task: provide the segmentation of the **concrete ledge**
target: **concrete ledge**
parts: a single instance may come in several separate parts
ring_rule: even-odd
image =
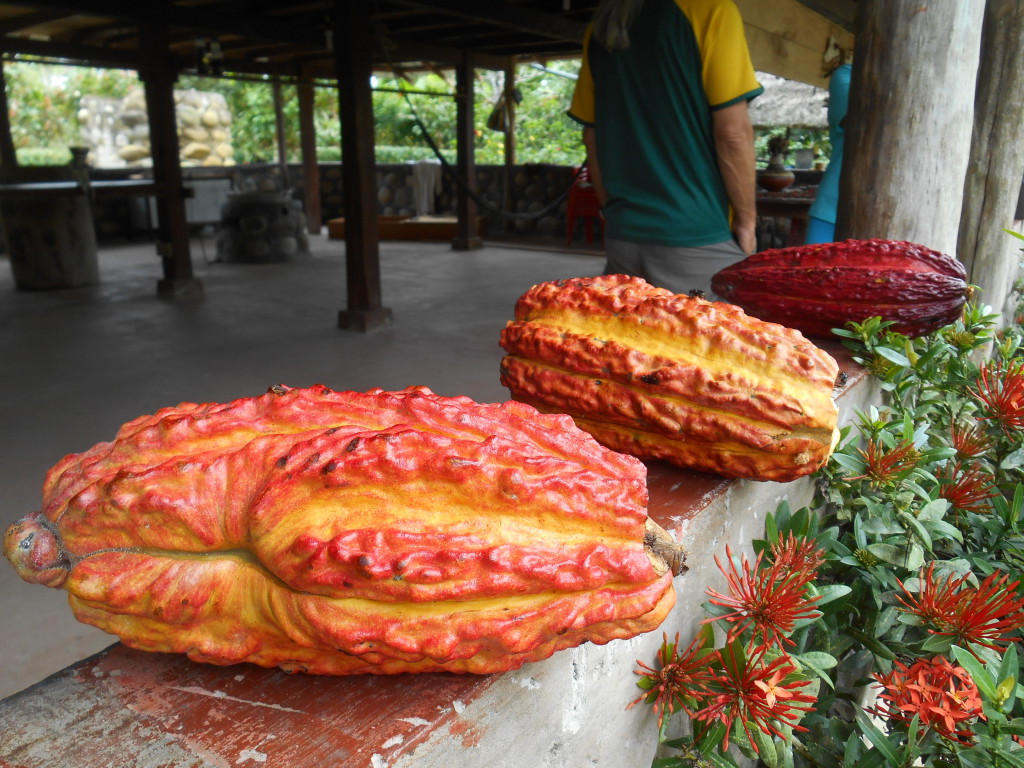
[[[700,624],[706,587],[726,589],[713,558],[729,544],[735,552],[749,552],[751,539],[762,536],[764,517],[786,498],[794,510],[811,502],[814,484],[807,479],[785,484],[736,481],[679,470],[660,463],[649,466],[650,514],[689,549],[689,572],[675,580],[679,603],[659,631],[602,646],[584,645],[507,674],[478,677],[441,674],[338,678],[292,675],[247,665],[226,668],[191,663],[182,656],[137,652],[118,644],[0,703],[0,763],[33,768],[47,766],[227,766],[387,768],[610,768],[648,766],[657,746],[656,721],[648,707],[624,709],[639,694],[633,673],[637,659],[653,660],[665,632],[688,641]],[[879,401],[879,391],[836,344],[828,346],[850,378],[838,394],[842,424],[852,421],[854,412]]]

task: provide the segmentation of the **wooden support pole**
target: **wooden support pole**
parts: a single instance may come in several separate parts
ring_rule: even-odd
[[[456,125],[457,147],[457,174],[462,183],[458,186],[456,203],[457,219],[457,233],[452,243],[453,250],[470,250],[482,247],[482,241],[478,234],[477,219],[477,206],[468,191],[476,191],[475,150],[475,139],[473,65],[471,55],[467,50],[461,62],[456,68],[456,98],[457,104]]]
[[[510,57],[504,71],[504,100],[506,111],[504,142],[504,209],[510,212],[514,211],[512,196],[514,185],[514,177],[516,158],[516,145],[515,122],[516,111],[515,88],[516,66],[515,59]],[[504,228],[507,233],[513,229],[512,219],[506,219]]]
[[[950,254],[955,252],[971,134],[974,95],[984,3],[958,0],[859,0],[858,22],[836,230],[836,239],[877,237],[917,242]]]
[[[288,190],[291,185],[287,153],[287,138],[283,104],[284,100],[281,82],[275,78],[272,82],[272,95],[275,118],[275,134],[276,152],[282,189]]]
[[[163,278],[158,281],[157,292],[161,298],[192,299],[202,298],[202,284],[193,276],[183,177],[180,164],[176,112],[173,89],[177,75],[170,55],[167,28],[157,16],[143,20],[140,26],[140,45],[141,57],[139,75],[144,85],[150,134],[153,177],[160,189],[156,199],[158,222],[158,250],[163,266]]]
[[[392,322],[392,312],[382,305],[372,94],[370,84],[371,71],[370,22],[367,3],[334,0],[334,15],[336,70],[338,76],[344,194],[347,308],[339,312],[338,328],[365,331]]]
[[[320,234],[322,226],[322,217],[319,169],[317,157],[314,114],[315,110],[314,102],[315,94],[314,84],[308,80],[297,83],[301,155],[303,170],[304,194],[304,207],[307,220],[307,231],[311,234]]]
[[[1018,270],[1020,242],[1002,230],[1013,226],[1024,166],[1024,144],[1020,139],[1020,127],[1024,120],[1024,0],[988,0],[986,4],[975,104],[974,128],[959,231],[958,256],[967,269],[969,282],[980,288],[978,300],[1004,313],[1004,321],[1011,319],[1014,308],[1007,305]]]

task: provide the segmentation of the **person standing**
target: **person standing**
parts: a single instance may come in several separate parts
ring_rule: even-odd
[[[852,71],[852,64],[842,64],[833,73],[830,79],[828,112],[829,134],[832,149],[830,161],[823,175],[814,200],[809,211],[809,221],[805,244],[833,242],[835,238],[834,231],[837,214],[845,130],[844,121],[848,110],[849,94]]]
[[[696,289],[715,299],[709,284],[713,274],[756,250],[755,161],[753,131],[746,105],[763,91],[752,66],[739,12],[732,0],[603,0],[585,34],[583,61],[568,115],[582,125],[590,176],[602,205],[605,222],[606,274],[626,273],[681,294]]]

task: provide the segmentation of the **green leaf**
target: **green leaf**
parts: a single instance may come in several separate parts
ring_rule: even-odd
[[[811,651],[793,656],[801,665],[810,665],[817,670],[830,669],[835,667],[838,663],[837,659],[828,653],[817,651]]]
[[[737,763],[732,760],[728,755],[722,755],[717,753],[713,753],[707,756],[708,761],[718,768],[738,768]]]
[[[958,664],[966,670],[982,694],[990,702],[995,704],[998,700],[998,694],[995,683],[990,674],[969,650],[956,646],[952,646],[952,652]]]
[[[846,585],[837,585],[833,584],[824,586],[819,588],[811,585],[810,593],[812,597],[816,595],[820,597],[815,604],[816,608],[841,598],[851,593],[853,589]]]
[[[715,749],[719,746],[727,732],[727,727],[719,721],[716,721],[709,725],[705,731],[701,733],[699,738],[695,745],[700,753],[705,756],[711,755]]]
[[[945,499],[935,499],[923,505],[916,515],[918,521],[942,521],[949,508],[949,502]]]
[[[912,571],[917,571],[923,566],[925,558],[925,551],[921,544],[916,541],[912,541],[909,546],[907,551],[905,560],[903,561],[902,566]]]
[[[916,536],[921,545],[930,552],[932,548],[932,543],[930,535],[924,526],[912,514],[902,511],[897,514],[898,520],[903,523],[912,534]]]
[[[1018,656],[1015,644],[1010,644],[1003,656],[999,667],[998,678],[1003,681],[1010,679],[1016,680],[1019,676]],[[1012,689],[1008,691],[1006,701],[1003,708],[1005,713],[1011,711],[1016,697],[1017,686],[1015,684]],[[999,690],[1001,691],[1002,683]]]
[[[893,349],[886,347],[880,346],[875,348],[874,352],[881,357],[902,367],[910,368],[911,364],[908,358],[901,353]]]
[[[857,724],[863,733],[877,750],[882,754],[890,766],[899,766],[903,764],[894,747],[889,741],[885,734],[880,731],[863,711],[859,709],[855,713]]]
[[[944,654],[952,647],[952,639],[947,636],[935,634],[930,634],[921,645],[922,650],[931,653],[937,653]]]
[[[765,538],[770,542],[778,541],[779,536],[779,532],[774,515],[770,514],[766,516],[765,525]]]
[[[890,564],[902,567],[906,559],[906,549],[889,544],[876,543],[868,545],[866,548],[870,553],[881,560]]]
[[[763,733],[760,728],[755,726],[750,728],[750,736],[759,758],[769,768],[780,768],[780,762],[777,751],[775,741],[771,736]]]

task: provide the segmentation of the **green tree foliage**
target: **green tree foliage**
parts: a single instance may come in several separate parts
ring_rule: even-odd
[[[67,147],[81,143],[77,114],[81,95],[88,94],[121,99],[133,87],[139,86],[135,72],[109,69],[98,69],[27,62],[8,62],[4,65],[12,139],[21,164],[63,164],[71,160]]]
[[[122,98],[133,88],[141,87],[135,72],[20,62],[5,65],[13,137],[23,163],[30,155],[59,163],[68,162],[67,146],[80,143],[77,115],[82,94]],[[408,79],[380,77],[373,97],[377,155],[380,162],[413,160],[435,156],[419,127],[419,120],[447,159],[453,162],[457,143],[455,132],[456,109],[454,73],[423,73]],[[580,61],[551,62],[546,70],[521,64],[516,71],[516,85],[522,97],[516,109],[516,160],[521,163],[579,164],[584,159],[579,126],[566,116]],[[270,80],[257,78],[232,79],[182,75],[176,87],[222,93],[233,115],[232,142],[237,162],[274,162],[277,152],[273,87]],[[504,160],[504,133],[487,127],[488,119],[504,90],[504,73],[480,70],[474,74],[476,162],[501,164]],[[328,81],[314,87],[316,143],[320,160],[340,160],[340,125],[337,88]],[[288,161],[297,163],[301,157],[298,121],[298,100],[295,85],[283,84],[280,89]]]

